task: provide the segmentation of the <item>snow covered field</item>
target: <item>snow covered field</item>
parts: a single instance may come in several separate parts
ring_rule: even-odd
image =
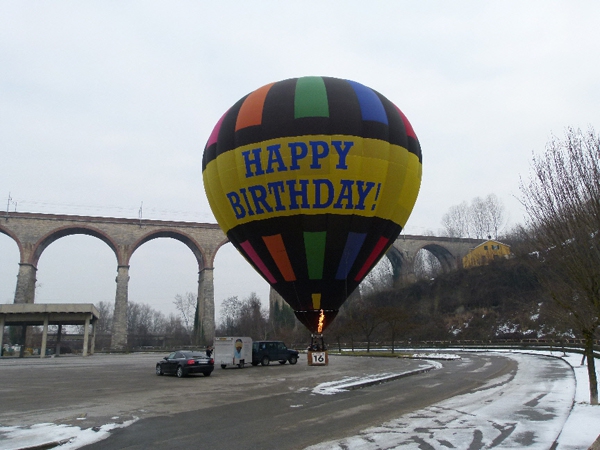
[[[553,377],[551,373],[543,382],[531,383],[534,370],[532,357],[517,351],[507,352],[505,356],[518,360],[519,368],[514,379],[498,378],[474,393],[458,396],[376,427],[367,429],[357,435],[308,447],[312,450],[360,449],[365,450],[403,448],[409,449],[468,448],[512,448],[549,449],[557,442],[556,449],[587,449],[600,434],[600,406],[589,405],[589,390],[586,366],[581,366],[581,354],[567,354],[564,358],[562,352],[536,352],[537,355],[555,356],[566,361],[573,368],[573,376]],[[0,426],[0,450],[16,450],[51,442],[61,443],[59,449],[76,449],[106,438],[112,430],[130,425],[135,420],[120,424],[108,424],[96,429],[50,424],[40,424],[28,428]],[[365,383],[383,382],[388,377],[398,377],[398,374],[383,374],[367,379],[343,379],[336,382],[319,385],[311,390],[314,395],[332,395]],[[445,355],[437,355],[436,361],[428,360],[420,367],[421,371],[439,367]],[[559,358],[554,364],[564,364]]]

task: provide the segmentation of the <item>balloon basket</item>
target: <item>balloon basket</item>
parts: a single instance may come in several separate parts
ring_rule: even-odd
[[[309,366],[323,366],[328,365],[328,354],[323,338],[323,334],[311,334],[311,344],[308,350],[307,358]]]

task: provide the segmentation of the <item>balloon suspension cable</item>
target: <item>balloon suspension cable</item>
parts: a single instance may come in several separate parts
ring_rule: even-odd
[[[293,291],[296,297],[296,301],[300,302],[300,294],[297,289],[296,286],[296,282],[292,282]],[[283,299],[283,296],[282,297]]]

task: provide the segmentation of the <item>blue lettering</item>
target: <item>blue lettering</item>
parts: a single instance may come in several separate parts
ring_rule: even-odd
[[[290,204],[289,209],[299,209],[301,208],[306,209],[310,208],[308,200],[308,188],[309,180],[305,179],[303,180],[290,180],[286,181],[290,197]],[[302,204],[299,206],[297,201],[297,197],[301,197]],[[297,181],[300,185],[300,189],[296,189],[295,185]]]
[[[276,182],[271,182],[267,183],[268,188],[270,194],[274,195],[276,203],[275,210],[278,211],[283,211],[287,208],[282,204],[281,199],[281,193],[284,192],[285,188],[283,181],[278,181]]]
[[[346,201],[345,209],[353,209],[352,190],[352,186],[355,182],[352,180],[340,180],[342,185],[342,189],[338,197],[337,201],[333,207],[336,209],[342,209],[342,202]]]
[[[267,146],[268,155],[268,159],[266,172],[267,174],[275,172],[273,166],[276,163],[278,167],[277,171],[280,172],[288,170],[284,162],[280,152],[280,147],[280,145],[278,144]]]
[[[240,194],[241,193],[245,201],[247,209],[249,216],[253,216],[255,214],[253,210],[251,209],[250,204],[248,200],[248,198],[246,194],[246,190],[247,189],[243,188],[241,189],[240,190]]]
[[[375,183],[373,182],[356,181],[357,188],[359,197],[358,202],[354,208],[360,210],[365,210],[365,202],[366,198],[375,185]]]
[[[355,142],[349,141],[343,141],[344,148],[342,148],[342,141],[331,141],[332,146],[333,145],[339,156],[339,161],[335,168],[340,169],[347,169],[346,158],[350,150],[353,146]]]
[[[237,193],[233,191],[226,194],[226,195],[229,200],[235,215],[237,219],[243,219],[246,215],[246,211],[240,203],[240,197]]]
[[[308,149],[307,145],[303,142],[292,142],[288,144],[291,152],[291,163],[290,170],[296,170],[300,169],[300,164],[299,166],[298,161],[306,157],[308,153]]]
[[[264,174],[260,160],[261,148],[257,148],[255,149],[242,152],[246,168],[246,179],[255,175],[260,175]],[[252,165],[255,169],[255,173],[252,172]],[[253,157],[250,157],[250,153],[252,153]]]
[[[315,187],[315,203],[313,204],[313,208],[327,208],[332,204],[334,196],[334,189],[333,184],[330,180],[326,179],[314,179],[313,183]],[[326,199],[324,202],[321,200],[322,196],[322,192],[321,187],[323,186],[327,189]]]
[[[265,187],[261,185],[256,185],[248,187],[248,191],[252,198],[256,214],[264,214],[263,206],[267,212],[273,212],[272,207],[266,202],[267,191]]]
[[[310,141],[309,144],[311,145],[312,153],[312,163],[310,167],[312,169],[317,169],[321,168],[321,164],[320,164],[319,160],[324,158],[328,156],[329,152],[329,146],[327,142],[323,141]],[[319,152],[319,148],[323,149]]]

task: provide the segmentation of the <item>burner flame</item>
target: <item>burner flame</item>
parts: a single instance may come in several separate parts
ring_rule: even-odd
[[[318,330],[317,328],[318,333],[322,333],[324,324],[325,317],[323,309],[321,309],[320,312],[319,320],[318,325]]]

